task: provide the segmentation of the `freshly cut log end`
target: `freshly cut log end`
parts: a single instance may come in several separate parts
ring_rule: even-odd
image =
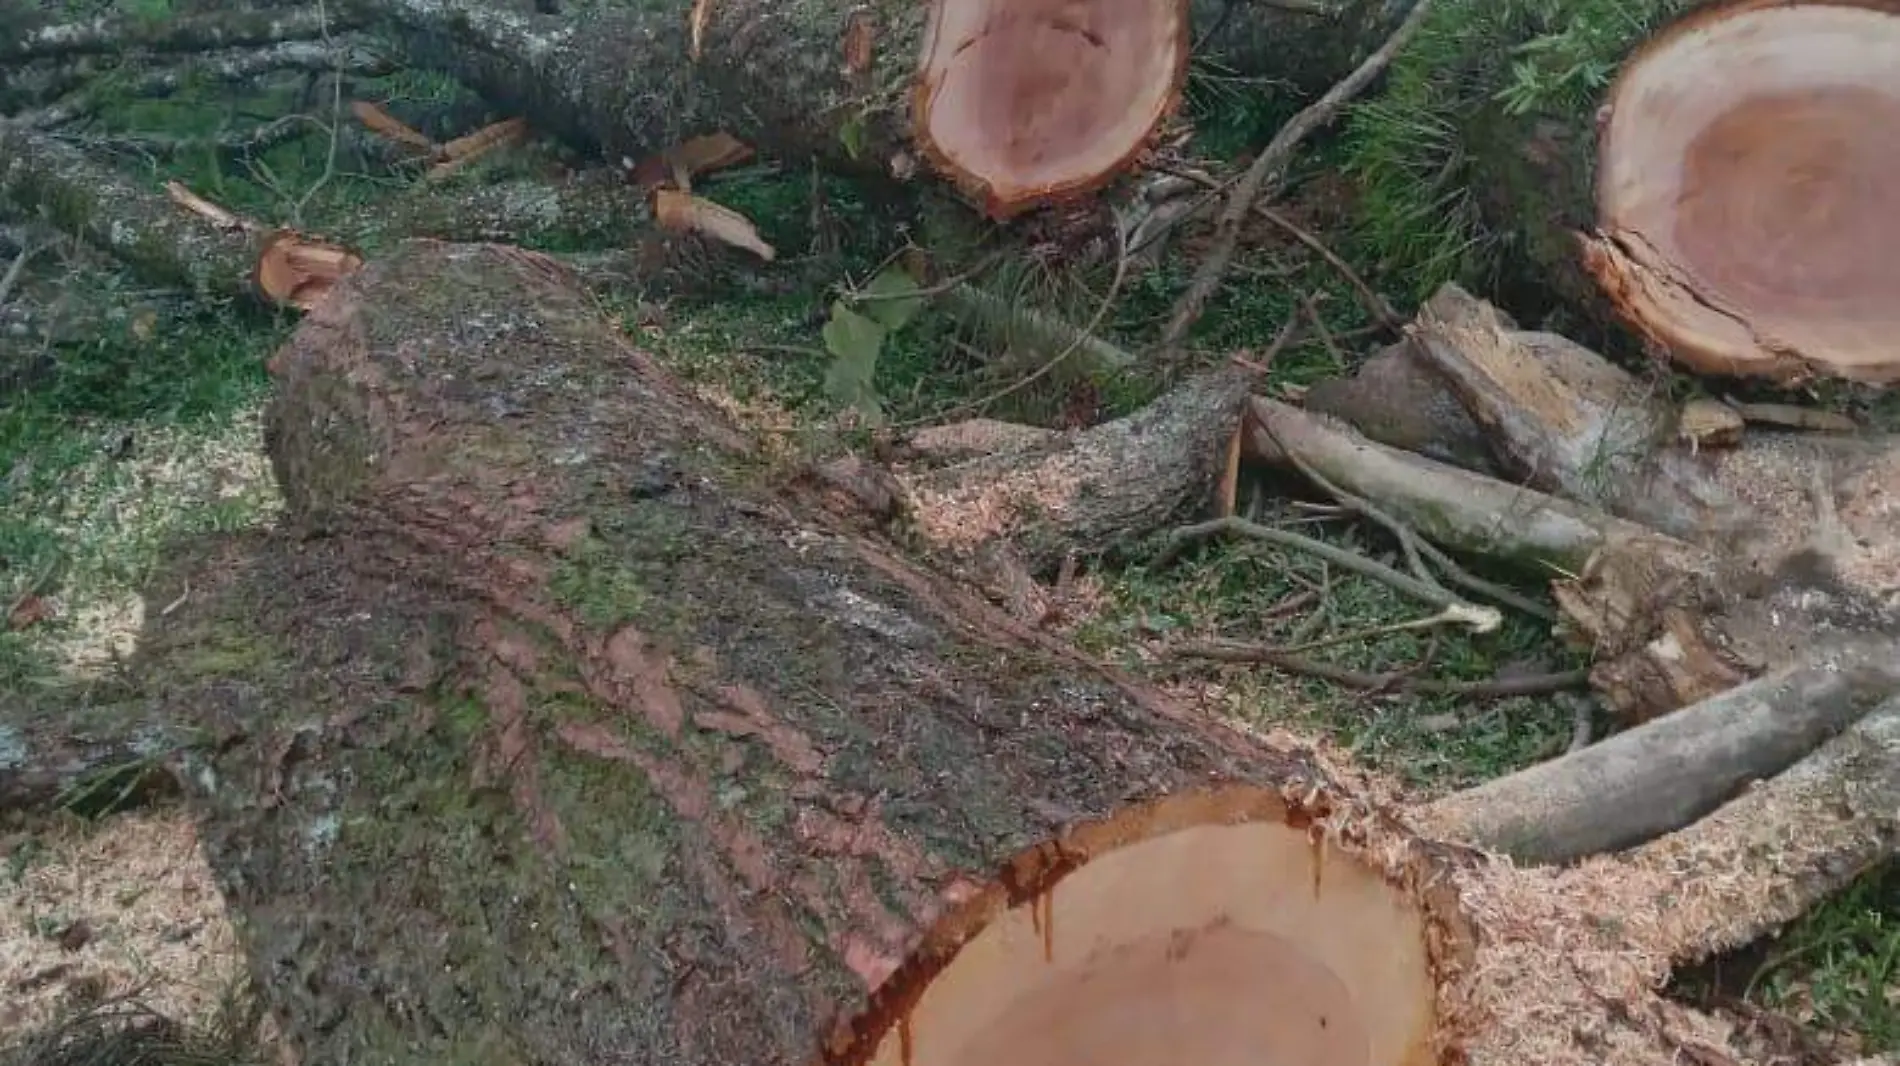
[[[1081,196],[1100,188],[1130,166],[1178,103],[1189,53],[1189,13],[1185,0],[936,0],[925,34],[913,103],[916,138],[927,159],[993,218],[1003,219],[1041,205]]]
[[[1625,319],[1683,364],[1701,372],[1792,381],[1821,375],[1883,385],[1900,379],[1900,271],[1892,266],[1900,231],[1900,4],[1890,0],[1729,0],[1680,19],[1632,55],[1610,91],[1599,147],[1597,233],[1584,241],[1584,262]]]
[[[307,312],[325,300],[338,281],[361,268],[364,259],[347,248],[314,239],[289,230],[280,230],[270,235],[260,247],[254,273],[254,284],[268,300]]]
[[[1438,976],[1447,943],[1439,906],[1358,853],[1328,844],[1321,828],[1270,792],[1249,788],[1176,796],[1093,824],[1023,853],[939,921],[904,965],[878,988],[865,1012],[839,1026],[821,1060],[828,1066],[1068,1066],[1129,1066],[1167,1061],[1219,1066],[1277,1062],[1322,1066],[1423,1066],[1440,1061]]]

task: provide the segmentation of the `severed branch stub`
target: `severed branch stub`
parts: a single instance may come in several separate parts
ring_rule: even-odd
[[[1596,232],[1582,239],[1585,263],[1623,318],[1676,361],[1699,372],[1792,381],[1823,375],[1870,383],[1900,382],[1900,355],[1891,342],[1900,324],[1900,276],[1889,267],[1890,251],[1900,239],[1900,205],[1891,176],[1900,160],[1900,7],[1854,0],[1729,0],[1686,16],[1653,38],[1627,62],[1609,95],[1600,122]]]
[[[1006,218],[1036,206],[1093,192],[1126,170],[1178,104],[1190,49],[1188,5],[1170,0],[937,0],[924,34],[917,85],[913,97],[913,121],[918,147],[946,177],[994,218]]]

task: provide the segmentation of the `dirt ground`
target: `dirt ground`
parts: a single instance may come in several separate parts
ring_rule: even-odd
[[[66,1010],[126,996],[172,1018],[198,1018],[212,1012],[241,977],[243,963],[231,925],[187,813],[179,808],[122,814],[91,825],[64,819],[0,827],[0,1045],[36,1030]]]

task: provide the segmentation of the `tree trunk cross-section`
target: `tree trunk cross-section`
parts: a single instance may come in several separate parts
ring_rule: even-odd
[[[1190,29],[1187,5],[1179,0],[1102,0],[1081,4],[1060,0],[937,0],[925,31],[914,118],[919,145],[930,159],[993,217],[1005,218],[1028,207],[1093,191],[1125,170],[1177,104],[1187,68]]]
[[[1343,1066],[1422,1063],[1433,1031],[1438,904],[1318,829],[1333,791],[1311,762],[1203,721],[828,521],[801,489],[772,487],[745,439],[600,319],[574,282],[544,257],[499,247],[411,242],[340,283],[274,362],[281,389],[267,416],[267,441],[293,520],[286,532],[213,544],[151,593],[185,601],[146,637],[140,664],[175,713],[223,738],[192,772],[212,856],[279,1024],[305,1063],[973,1064],[984,1060],[969,1025],[1036,1033],[1077,994],[1102,1002],[1092,1038],[1107,1041],[1171,948],[1203,991],[1229,980],[1296,980],[1306,990],[1276,1011],[1246,1006],[1229,1039],[1271,1039]],[[1242,1004],[1198,995],[1197,1027]],[[1124,948],[1125,966],[1088,962],[1103,940]],[[1378,997],[1379,1010],[1353,1006],[1342,987]],[[1374,930],[1374,950],[1330,930]]]
[[[1584,243],[1586,263],[1624,318],[1686,365],[1702,372],[1793,380],[1820,374],[1878,383],[1900,381],[1892,338],[1900,323],[1900,284],[1889,260],[1900,234],[1900,200],[1891,177],[1900,159],[1900,6],[1889,0],[1727,0],[1685,17],[1636,50],[1607,97],[1597,179],[1597,234]]]

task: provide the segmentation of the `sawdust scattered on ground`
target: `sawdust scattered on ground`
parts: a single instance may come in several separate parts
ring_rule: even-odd
[[[241,977],[243,960],[229,919],[188,815],[176,808],[121,814],[89,826],[70,818],[0,829],[0,1042],[40,1029],[67,1010],[135,993],[142,1005],[172,1018],[189,1019],[208,1015]]]

